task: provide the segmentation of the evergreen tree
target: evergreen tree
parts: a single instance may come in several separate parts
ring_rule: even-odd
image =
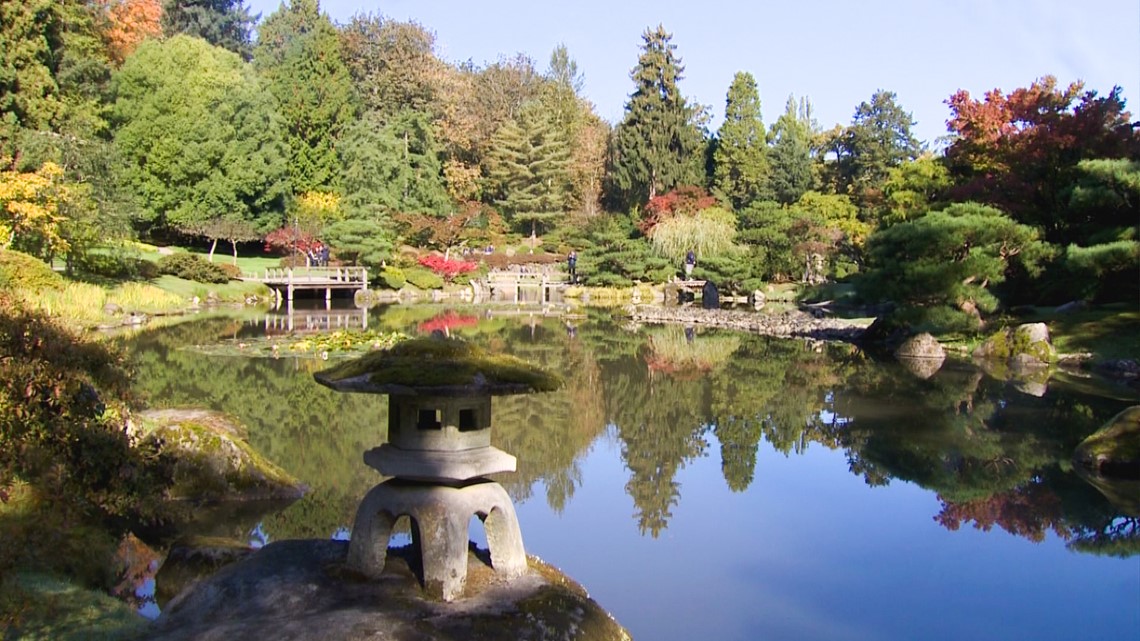
[[[565,45],[559,45],[551,54],[550,65],[545,77],[547,81],[539,98],[548,108],[555,127],[563,131],[570,148],[569,171],[570,184],[566,207],[588,217],[598,212],[601,192],[601,180],[605,173],[605,145],[609,132],[609,126],[593,112],[593,106],[581,96],[583,80],[576,63],[571,57]]]
[[[341,56],[339,35],[327,15],[320,12],[317,0],[290,0],[269,16],[259,30],[258,43],[254,52],[254,64],[278,103],[279,111],[284,119],[290,156],[289,168],[293,193],[335,190],[340,174],[335,146],[346,126],[355,118],[355,107],[351,77]]]
[[[164,4],[162,22],[164,32],[169,36],[181,34],[200,37],[210,43],[237,53],[246,60],[250,59],[252,51],[252,30],[259,16],[251,16],[244,0],[166,0]]]
[[[891,170],[906,161],[916,159],[921,152],[922,145],[911,133],[911,128],[915,123],[909,112],[904,111],[896,101],[896,96],[893,92],[878,90],[873,95],[870,102],[863,102],[856,109],[852,123],[843,133],[838,144],[838,167],[841,186],[856,195],[862,194],[870,190],[879,191]]]
[[[569,173],[570,149],[562,129],[554,125],[551,112],[546,111],[538,101],[525,105],[518,119],[506,123],[495,136],[488,161],[490,175],[489,179],[499,197],[495,201],[512,224],[529,227],[532,237],[536,236],[538,227],[552,224],[564,215],[567,208],[570,183]]]
[[[793,96],[789,96],[785,111],[773,125],[769,135],[771,143],[768,153],[769,165],[768,190],[777,201],[784,204],[794,203],[806,192],[812,189],[816,182],[813,170],[812,145],[813,125],[810,118],[810,103],[801,100],[799,110]]]
[[[725,121],[718,131],[713,154],[713,192],[735,208],[740,208],[757,199],[767,199],[768,173],[765,131],[761,116],[760,101],[755,79],[749,72],[737,72],[727,93]]]
[[[406,110],[391,117],[386,124],[381,124],[379,115],[374,113],[350,125],[338,151],[344,171],[342,179],[347,215],[351,218],[385,222],[387,214],[393,212],[444,213],[452,206],[443,181],[441,151],[427,117],[423,112]]]
[[[630,73],[636,87],[625,107],[625,117],[616,130],[610,172],[615,200],[626,208],[643,203],[677,186],[703,183],[703,133],[696,123],[700,112],[688,104],[677,86],[684,69],[671,41],[672,36],[660,25],[654,30],[645,30],[639,63]]]
[[[108,54],[99,29],[101,17],[95,5],[79,0],[46,1],[34,0],[27,2],[0,2],[0,139],[6,143],[0,154],[18,158],[29,131],[49,132],[85,138],[106,135],[105,103],[110,74]]]

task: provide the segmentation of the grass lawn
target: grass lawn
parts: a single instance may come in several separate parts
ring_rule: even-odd
[[[265,254],[257,255],[243,255],[239,254],[235,263],[245,272],[254,272],[263,271],[268,268],[275,268],[281,265],[281,256]],[[134,248],[139,252],[138,257],[142,259],[156,262],[163,256],[158,247],[143,243],[133,243]],[[234,262],[234,256],[228,251],[222,251],[221,246],[214,256],[214,263],[220,263],[229,264]],[[206,260],[210,259],[208,252],[171,246],[170,250],[195,254]]]
[[[1021,320],[1025,322],[1046,322],[1049,328],[1051,338],[1059,353],[1075,353],[1088,352],[1093,354],[1099,359],[1140,359],[1140,311],[1134,305],[1118,304],[1094,308],[1062,315],[1058,315],[1049,307]]]
[[[244,301],[249,294],[255,294],[263,298],[269,295],[269,288],[259,283],[251,283],[240,281],[232,281],[222,284],[209,284],[186,280],[170,275],[162,275],[151,282],[159,288],[177,295],[183,299],[188,300],[196,296],[204,302],[209,292],[215,292],[221,301],[231,301],[235,302]]]

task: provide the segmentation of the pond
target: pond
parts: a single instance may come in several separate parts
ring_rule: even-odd
[[[509,308],[406,306],[373,309],[363,320],[371,329],[440,329],[561,373],[568,384],[556,393],[494,399],[492,443],[518,457],[518,472],[496,476],[515,501],[527,550],[575,578],[638,639],[654,641],[709,639],[1107,639],[1140,628],[1140,493],[1135,486],[1108,486],[1082,478],[1069,462],[1074,446],[1117,412],[1137,402],[1136,391],[1077,377],[1055,377],[1045,386],[1000,381],[969,364],[949,364],[927,380],[894,363],[877,362],[850,345],[665,326],[629,326],[601,311],[562,317]],[[359,500],[380,477],[362,462],[361,453],[385,439],[387,403],[383,396],[339,394],[314,383],[311,374],[331,364],[319,359],[247,357],[241,351],[283,322],[237,317],[210,319],[144,333],[132,341],[140,392],[156,407],[209,407],[230,413],[249,425],[251,445],[312,487],[307,497],[279,511],[200,524],[207,532],[255,540],[344,537]]]

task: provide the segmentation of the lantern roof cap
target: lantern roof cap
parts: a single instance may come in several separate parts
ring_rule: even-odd
[[[557,376],[511,355],[491,354],[476,345],[459,339],[434,336],[403,341],[390,348],[373,352],[314,374],[316,382],[338,391],[404,395],[449,396],[499,395],[553,391],[562,386],[562,380]]]

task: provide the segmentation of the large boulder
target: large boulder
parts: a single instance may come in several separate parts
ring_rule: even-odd
[[[176,460],[170,499],[206,502],[287,499],[299,499],[307,489],[299,481],[254,451],[245,440],[245,429],[236,421],[219,412],[193,409],[149,410],[138,415],[144,435],[143,439],[158,443],[161,451],[174,456]]]
[[[1140,404],[1125,409],[1107,422],[1097,431],[1084,440],[1076,449],[1073,456],[1074,461],[1087,470],[1101,476],[1131,479],[1140,479]]]
[[[930,333],[921,333],[905,339],[894,351],[895,357],[906,369],[919,378],[926,379],[931,377],[941,368],[946,356],[943,346]]]
[[[167,641],[271,637],[280,641],[301,641],[322,639],[388,641],[471,641],[509,639],[524,641],[627,641],[630,635],[578,585],[554,568],[531,556],[524,576],[506,582],[472,552],[465,594],[449,604],[427,597],[405,555],[390,553],[383,575],[374,581],[352,572],[346,564],[348,542],[320,540],[291,540],[272,543],[183,592],[166,607],[149,638]]]

